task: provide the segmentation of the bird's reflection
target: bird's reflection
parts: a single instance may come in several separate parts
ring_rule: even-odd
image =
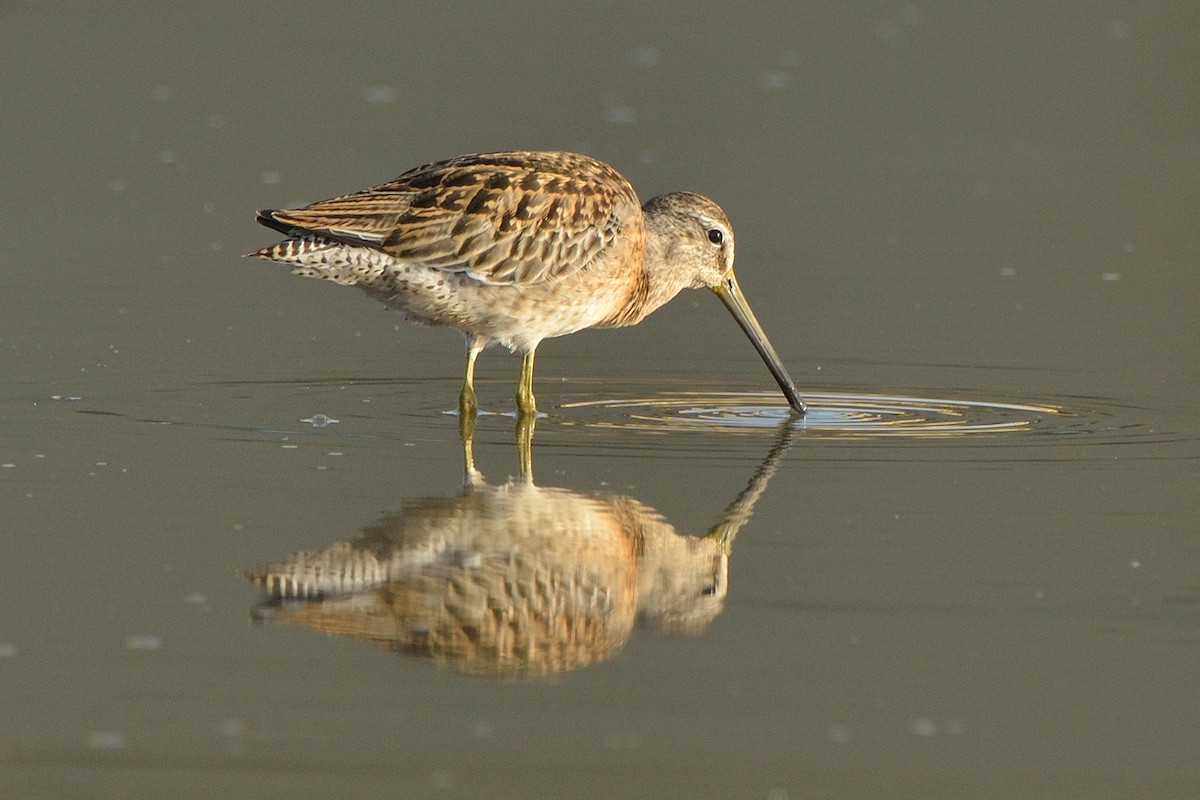
[[[672,631],[699,633],[721,611],[728,588],[728,561],[734,537],[747,520],[790,443],[790,425],[783,426],[776,443],[745,489],[727,507],[720,521],[703,537],[680,535],[657,511],[626,495],[589,494],[535,485],[532,479],[532,420],[520,423],[517,437],[522,476],[501,485],[488,485],[473,465],[470,425],[462,429],[466,478],[463,490],[453,497],[414,499],[364,528],[357,539],[302,553],[253,571],[248,578],[266,589],[267,597],[255,610],[255,619],[303,625],[328,633],[365,640],[395,652],[426,657],[468,673],[518,678],[575,669],[610,657],[624,645],[636,623]]]

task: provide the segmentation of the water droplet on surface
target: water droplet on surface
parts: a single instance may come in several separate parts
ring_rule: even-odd
[[[772,90],[777,90],[787,88],[792,82],[791,76],[787,71],[775,69],[776,70],[767,70],[759,73],[758,78],[758,83],[761,88]]]
[[[87,740],[87,747],[91,750],[101,750],[106,751],[123,749],[127,746],[128,740],[127,736],[123,731],[115,730],[98,730],[90,733]]]
[[[930,737],[936,734],[937,730],[937,723],[933,720],[929,718],[915,718],[910,721],[909,730],[913,735],[923,737]]]
[[[141,651],[155,651],[161,649],[163,645],[163,641],[160,636],[145,634],[127,636],[126,643],[127,649]]]
[[[375,105],[380,105],[393,103],[396,99],[397,93],[393,87],[384,85],[372,85],[362,89],[360,95],[365,102]]]
[[[661,51],[657,48],[652,46],[644,45],[633,48],[629,53],[630,60],[635,66],[644,67],[650,67],[658,65],[661,60]]]
[[[606,108],[604,112],[604,118],[606,122],[617,124],[628,124],[636,121],[636,110],[629,106],[617,105]]]

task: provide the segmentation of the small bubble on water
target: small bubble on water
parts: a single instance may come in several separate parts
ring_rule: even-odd
[[[913,718],[909,724],[909,730],[913,735],[923,737],[930,737],[936,734],[937,730],[937,724],[933,719],[927,718]]]
[[[1119,281],[1121,277],[1121,274],[1116,272],[1107,272],[1102,274],[1102,280],[1108,282],[1112,282]]]
[[[277,184],[281,183],[283,179],[281,173],[276,171],[265,171],[260,174],[260,182],[267,184]]]
[[[127,649],[141,651],[155,651],[161,649],[163,645],[163,640],[159,636],[147,634],[140,634],[127,637],[126,642]]]
[[[633,48],[629,53],[630,60],[635,66],[642,67],[650,67],[658,65],[661,60],[661,51],[657,48],[652,46],[644,45]]]
[[[124,749],[127,745],[128,741],[127,735],[123,731],[117,730],[99,730],[89,733],[86,746],[91,750],[98,750],[107,751]]]
[[[372,85],[363,88],[360,93],[361,98],[367,103],[376,105],[389,104],[395,101],[397,93],[394,87],[383,85]]]
[[[827,734],[829,741],[834,744],[845,744],[851,741],[852,735],[849,727],[841,724],[834,724],[829,727]]]
[[[616,124],[628,124],[636,121],[636,113],[635,109],[629,106],[621,105],[616,105],[605,108],[604,115],[605,122]]]
[[[760,72],[757,79],[759,87],[769,90],[778,90],[786,88],[791,85],[792,79],[790,74],[784,70],[776,69]]]
[[[184,598],[184,602],[200,611],[209,611],[208,597],[203,593],[199,592],[193,592],[188,594]]]
[[[217,729],[218,735],[224,738],[240,738],[245,736],[247,732],[246,724],[244,720],[236,718],[228,718],[221,720],[218,724]]]

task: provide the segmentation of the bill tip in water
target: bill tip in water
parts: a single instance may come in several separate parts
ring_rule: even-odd
[[[788,395],[789,406],[792,412],[799,417],[804,417],[807,413],[807,406],[799,396],[793,392]]]

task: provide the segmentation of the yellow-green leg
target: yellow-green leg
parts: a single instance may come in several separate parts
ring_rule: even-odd
[[[534,350],[532,349],[522,355],[521,371],[516,398],[519,415],[531,417],[536,415],[536,408],[533,390]]]
[[[483,347],[480,343],[472,340],[468,344],[466,365],[463,385],[460,395],[460,419],[472,418],[479,412],[473,385],[474,373],[476,360]]]

